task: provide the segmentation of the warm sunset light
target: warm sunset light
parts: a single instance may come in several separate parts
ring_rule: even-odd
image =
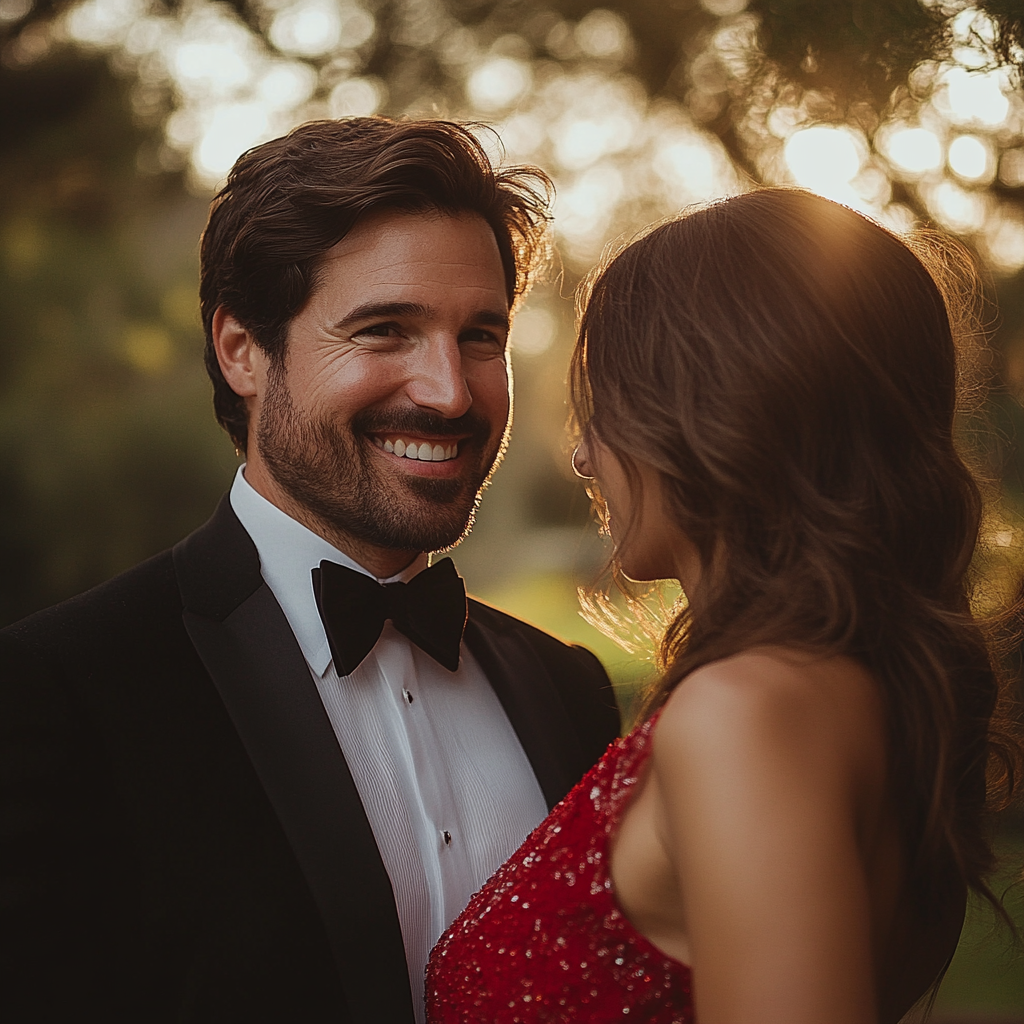
[[[952,121],[957,124],[977,123],[986,127],[996,127],[1004,122],[1010,109],[1010,101],[1006,94],[1009,85],[1005,73],[977,71],[962,67],[951,67],[942,76],[943,89],[939,93],[940,109],[945,106]]]
[[[950,167],[959,177],[975,182],[984,180],[989,181],[994,177],[995,163],[989,146],[983,139],[973,135],[963,135],[955,138],[950,144],[947,157]]]
[[[386,94],[386,88],[380,80],[367,77],[345,79],[333,88],[329,97],[329,109],[332,117],[368,116],[377,112],[383,104]]]
[[[506,58],[496,58],[485,63],[474,70],[467,80],[467,92],[472,103],[482,111],[491,112],[504,109],[521,97],[529,87],[531,82],[529,67],[521,62]]]
[[[604,749],[598,787],[576,787],[577,810],[620,814],[632,782],[656,825],[707,765],[718,782],[688,804],[715,818],[714,793],[730,789],[717,842],[750,811],[757,822],[725,857],[703,820],[672,830],[691,855],[669,857],[679,887],[704,878],[726,903],[699,929],[664,885],[667,841],[632,880],[651,897],[616,908],[662,908],[679,926],[631,971],[591,963],[593,921],[609,923],[610,879],[578,878],[569,898],[602,903],[568,953],[562,917],[539,939],[542,907],[502,898],[490,926],[504,944],[513,918],[529,940],[493,966],[443,952],[460,993],[481,969],[497,1002],[475,1002],[479,1024],[508,1012],[536,1024],[558,1003],[574,1020],[618,1014],[692,1018],[692,992],[725,1019],[829,1019],[829,1008],[907,1021],[933,1003],[935,1024],[1023,1023],[1024,975],[994,914],[972,897],[957,941],[963,886],[949,887],[948,865],[985,882],[1024,932],[1024,904],[1011,886],[1024,860],[1020,815],[983,814],[1004,867],[990,875],[980,836],[984,734],[977,696],[994,697],[967,609],[1011,630],[1024,592],[1024,36],[1016,0],[39,0],[0,0],[0,519],[0,731],[27,760],[7,774],[34,827],[0,833],[0,863],[17,846],[12,966],[0,1002],[16,1020],[102,1019],[109,1002],[178,1019],[427,1021],[468,1022],[458,1001],[423,980],[428,947],[521,839],[493,851],[462,799],[528,833],[509,793],[539,751],[534,824]],[[758,667],[698,731],[669,697],[652,750],[658,777],[673,772],[672,737],[697,744],[678,786],[642,786],[641,760],[614,769],[658,687],[701,665],[691,710],[732,672],[749,642]],[[752,698],[749,679],[800,717],[731,734],[716,717]],[[718,921],[724,969],[704,985],[711,949],[677,990],[667,969]],[[736,873],[782,810],[792,825],[768,868]],[[865,860],[855,838],[895,806],[906,829]],[[702,589],[693,549],[718,536],[727,572]],[[612,834],[628,882],[633,844],[609,817],[570,868]],[[837,664],[775,655],[805,630]],[[820,781],[823,750],[829,778],[872,779],[853,803]],[[949,444],[983,477],[979,511]],[[1019,689],[1024,660],[1006,635],[1006,681]],[[942,287],[956,342],[956,380],[940,301],[925,271]],[[863,687],[883,667],[885,724]],[[909,936],[913,965],[887,955],[885,936]],[[340,552],[393,588],[328,564]],[[432,620],[400,622],[416,589]],[[448,594],[418,590],[424,564]],[[939,982],[907,1013],[910,985]],[[253,337],[272,373],[252,376]],[[898,879],[905,851],[922,870]],[[541,882],[551,865],[530,841]],[[289,801],[307,787],[325,806]],[[814,687],[777,685],[806,671]],[[960,786],[949,765],[975,773]]]
[[[846,202],[857,199],[850,185],[860,170],[863,162],[864,148],[862,141],[848,129],[823,126],[815,126],[798,131],[789,138],[784,147],[784,159],[796,183],[828,197]]]
[[[943,155],[941,142],[935,133],[925,128],[901,128],[886,136],[884,147],[887,157],[903,172],[910,175],[920,175],[936,169],[941,166]]]

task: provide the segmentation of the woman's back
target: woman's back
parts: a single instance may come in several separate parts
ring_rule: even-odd
[[[611,876],[620,906],[633,925],[658,947],[689,966],[724,1001],[704,1011],[719,1020],[839,1021],[897,1021],[936,979],[955,948],[963,912],[963,893],[952,891],[936,921],[923,921],[901,901],[907,862],[887,771],[885,714],[877,683],[864,668],[848,658],[819,658],[791,650],[766,648],[747,652],[697,670],[668,699],[655,726],[649,769],[624,815],[611,854]]]

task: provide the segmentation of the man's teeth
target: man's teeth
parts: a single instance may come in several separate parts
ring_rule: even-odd
[[[406,458],[423,461],[444,461],[455,458],[458,454],[458,442],[445,446],[438,444],[408,442],[403,439],[399,439],[393,442],[374,437],[375,443],[385,451]]]

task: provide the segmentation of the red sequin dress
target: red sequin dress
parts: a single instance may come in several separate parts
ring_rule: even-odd
[[[539,1024],[551,1022],[625,1021],[649,1024],[693,1024],[691,977],[687,966],[666,956],[632,927],[617,905],[608,871],[608,846],[647,757],[653,719],[611,745],[599,761],[473,898],[432,951],[426,974],[427,1021],[431,1024]]]

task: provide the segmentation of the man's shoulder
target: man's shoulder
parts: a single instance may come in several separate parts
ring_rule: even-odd
[[[469,619],[477,636],[468,643],[486,671],[503,669],[516,688],[523,688],[542,704],[552,699],[560,705],[582,745],[583,755],[579,766],[583,770],[596,760],[619,731],[620,717],[614,690],[603,666],[597,657],[584,647],[568,643],[527,622],[482,602],[471,598]]]
[[[69,645],[88,648],[104,644],[109,637],[128,632],[137,632],[149,625],[172,617],[180,621],[181,600],[176,581],[171,551],[166,550],[83,593],[35,613],[0,630],[0,635],[5,645],[14,644],[30,648],[41,648],[52,652]]]
[[[239,554],[239,536],[252,547],[224,497],[211,518],[171,549],[164,550],[88,591],[33,614],[0,630],[0,646],[41,647],[52,651],[74,644],[81,650],[92,650],[115,638],[120,642],[133,637],[151,643],[159,634],[182,629],[182,609],[187,604],[221,600],[223,589],[238,590],[238,573],[230,570],[240,562],[245,576],[259,576],[258,557],[244,547]],[[251,583],[246,577],[245,585],[251,591]]]
[[[561,689],[574,690],[581,687],[588,692],[598,690],[606,694],[611,694],[611,683],[597,655],[579,644],[569,643],[501,609],[471,597],[469,601],[469,619],[476,627],[502,639],[527,648],[538,657],[547,669],[556,685]],[[609,697],[610,702],[614,705],[614,699]]]
[[[585,647],[567,642],[526,621],[470,596],[470,619],[477,624],[486,628],[497,634],[507,636],[532,647],[544,660],[564,661],[604,677],[605,671],[596,656]]]

